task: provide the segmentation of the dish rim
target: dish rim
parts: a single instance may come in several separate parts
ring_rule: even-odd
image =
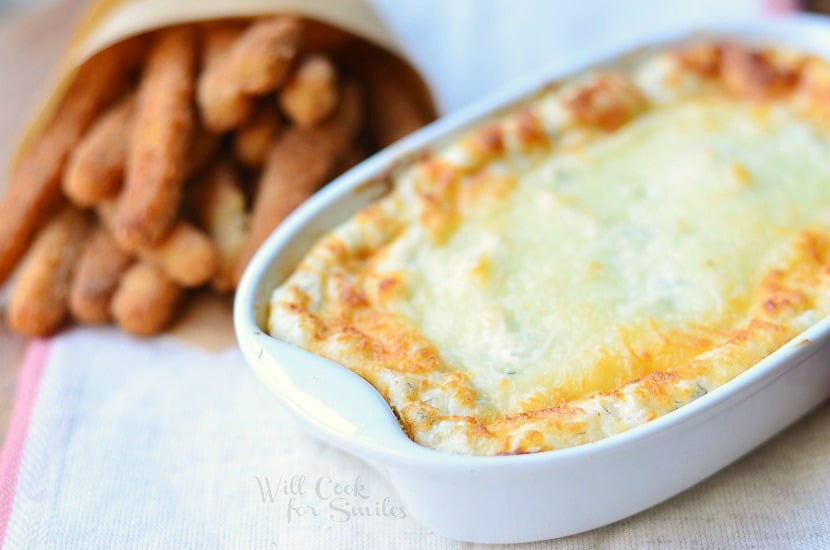
[[[435,145],[451,140],[465,130],[539,93],[554,83],[588,70],[597,70],[629,64],[673,45],[720,38],[751,44],[772,44],[790,46],[830,59],[830,43],[820,46],[821,37],[830,38],[830,24],[822,16],[802,14],[764,16],[710,25],[704,30],[687,30],[656,34],[641,41],[641,46],[619,50],[616,54],[595,56],[565,70],[544,71],[438,120],[374,155],[334,180],[293,212],[265,241],[249,264],[238,286],[234,306],[234,325],[241,348],[261,379],[265,377],[258,371],[259,358],[252,352],[260,338],[301,351],[325,363],[335,363],[270,336],[257,322],[258,295],[274,266],[274,258],[304,233],[310,223],[320,218],[327,208],[376,185],[391,168]],[[464,455],[435,450],[413,442],[398,425],[399,441],[394,445],[370,444],[335,430],[323,429],[322,437],[360,456],[391,464],[484,469],[547,466],[552,462],[583,459],[652,437],[702,416],[736,404],[787,373],[789,367],[806,359],[820,349],[822,342],[830,336],[830,317],[825,317],[766,357],[731,380],[697,399],[642,425],[596,441],[571,447],[523,454],[490,456]],[[272,388],[297,417],[304,417],[278,389]],[[371,388],[385,406],[388,415],[394,418],[392,411],[379,392]],[[368,385],[362,377],[343,366],[338,367]],[[264,292],[267,307],[274,286]],[[339,224],[339,220],[326,224],[329,230]]]

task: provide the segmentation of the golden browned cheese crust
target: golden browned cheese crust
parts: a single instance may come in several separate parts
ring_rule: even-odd
[[[392,191],[320,240],[272,297],[268,330],[273,336],[341,363],[372,383],[390,404],[410,438],[426,446],[454,453],[489,455],[539,452],[592,442],[637,427],[694,400],[739,375],[830,312],[830,193],[823,191],[830,168],[830,67],[815,57],[778,49],[751,50],[737,44],[700,44],[658,54],[629,72],[583,75],[551,87],[395,172]]]

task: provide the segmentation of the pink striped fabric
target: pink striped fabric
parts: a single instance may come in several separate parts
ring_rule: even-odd
[[[2,547],[9,519],[11,514],[19,468],[30,420],[41,379],[49,353],[50,345],[48,340],[35,340],[30,343],[25,354],[16,393],[15,404],[5,442],[0,453],[0,547]]]

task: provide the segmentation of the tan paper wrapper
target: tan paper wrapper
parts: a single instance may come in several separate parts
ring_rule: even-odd
[[[399,45],[366,0],[97,0],[90,3],[74,31],[58,68],[54,84],[49,90],[32,121],[23,133],[12,157],[11,166],[49,118],[78,67],[93,55],[109,46],[132,36],[174,24],[280,13],[293,14],[317,20],[350,32],[396,54],[423,85],[424,104],[433,105],[429,90],[423,80],[405,58]],[[218,297],[202,291],[198,296],[188,301],[182,314],[168,334],[208,350],[217,351],[235,345],[231,316],[232,306],[230,297]]]

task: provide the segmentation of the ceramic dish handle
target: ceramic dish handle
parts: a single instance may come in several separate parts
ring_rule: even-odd
[[[411,447],[418,447],[404,433],[397,419],[381,395],[368,382],[343,366],[281,341],[259,331],[255,331],[242,346],[249,361],[258,373],[296,414],[306,423],[326,439],[346,439],[352,444],[374,448],[382,447],[387,452],[398,447],[406,447],[406,451],[411,454]]]

